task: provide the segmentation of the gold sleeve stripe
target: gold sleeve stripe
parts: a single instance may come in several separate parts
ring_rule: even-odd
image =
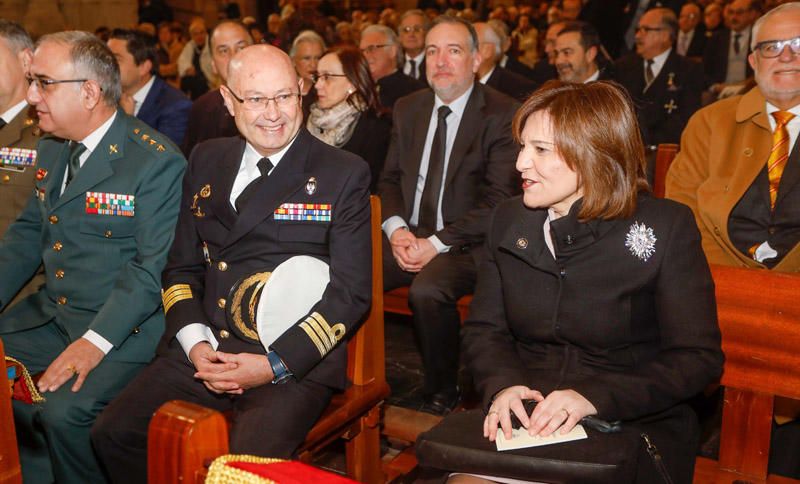
[[[304,321],[299,325],[306,333],[311,340],[315,344],[322,358],[328,353],[326,349],[313,329]]]
[[[312,316],[307,317],[305,321],[316,333],[326,348],[326,352],[331,350],[334,345],[330,340],[329,336],[322,328],[319,322]]]
[[[339,323],[331,327],[323,316],[317,312],[313,312],[310,317],[314,318],[320,325],[320,326],[325,332],[334,346],[339,341],[344,337],[346,330],[345,326],[341,323]]]
[[[180,301],[190,299],[193,297],[191,289],[188,284],[176,284],[163,291],[162,299],[165,315],[174,304]]]

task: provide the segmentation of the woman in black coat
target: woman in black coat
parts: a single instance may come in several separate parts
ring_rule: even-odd
[[[388,116],[383,115],[374,83],[366,60],[358,49],[352,46],[341,46],[326,53],[318,63],[317,72],[314,76],[316,99],[310,106],[307,123],[308,130],[315,136],[328,144],[345,150],[360,156],[369,164],[372,176],[370,190],[374,194],[377,181],[383,166],[388,148],[391,127]]]
[[[510,438],[512,411],[532,436],[569,431],[586,415],[636,425],[644,432],[650,432],[675,483],[691,481],[697,438],[696,421],[685,402],[720,376],[723,362],[712,281],[691,210],[675,202],[650,197],[644,177],[644,150],[629,99],[620,89],[608,83],[566,84],[550,82],[526,101],[515,117],[513,132],[522,147],[517,162],[523,194],[496,207],[487,237],[488,259],[479,273],[477,288],[463,335],[464,356],[486,405],[483,435],[493,442],[500,431]],[[524,399],[538,402],[529,416],[522,407]]]

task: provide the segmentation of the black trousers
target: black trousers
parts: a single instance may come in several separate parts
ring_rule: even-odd
[[[417,274],[402,271],[394,259],[388,239],[383,237],[383,257],[384,287],[386,291],[403,286],[409,286],[409,304],[413,314],[413,320],[416,340],[421,353],[425,375],[423,391],[427,395],[454,388],[457,383],[459,365],[460,327],[460,319],[456,305],[459,298],[474,291],[479,257],[482,252],[482,247],[468,249],[452,248],[450,252],[437,255]]]
[[[332,390],[324,385],[306,380],[299,382],[293,380],[281,385],[266,384],[249,390],[238,396],[218,395],[207,390],[201,382],[193,378],[195,371],[189,360],[177,357],[160,356],[144,369],[103,412],[96,421],[91,431],[92,443],[104,469],[113,483],[143,483],[147,481],[147,430],[152,415],[163,403],[175,399],[185,400],[221,411],[233,410],[234,417],[230,437],[230,452],[278,458],[289,458],[302,443],[308,432],[330,402]]]

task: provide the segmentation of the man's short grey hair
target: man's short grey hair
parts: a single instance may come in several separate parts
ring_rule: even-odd
[[[91,33],[82,31],[65,31],[44,35],[36,43],[37,50],[42,44],[50,42],[70,46],[70,57],[76,77],[97,81],[101,89],[103,100],[108,106],[116,107],[121,96],[120,73],[119,66],[113,54],[104,42]]]
[[[32,50],[34,46],[32,39],[24,28],[20,25],[14,22],[0,18],[0,38],[4,39],[11,50],[16,54],[27,49]]]
[[[672,9],[664,7],[657,7],[657,8],[650,9],[656,11],[660,14],[660,22],[662,27],[665,28],[670,37],[673,44],[677,38],[677,33],[679,29],[678,17]]]
[[[493,44],[495,47],[495,57],[497,61],[503,54],[502,48],[503,44],[502,37],[500,36],[492,25],[487,22],[485,24],[487,28],[485,29],[484,38],[479,40],[482,42],[487,42]]]
[[[397,47],[396,50],[397,64],[401,65],[403,61],[404,57],[403,49],[400,45],[398,37],[394,30],[387,26],[379,24],[370,24],[362,30],[362,36],[373,32],[383,34],[386,39],[386,43]]]
[[[751,41],[751,50],[754,50],[756,46],[759,32],[764,23],[775,15],[779,15],[783,13],[799,11],[800,9],[800,2],[789,2],[791,3],[786,3],[774,8],[763,15],[756,20],[752,28]],[[787,39],[773,39],[776,40],[789,40]]]
[[[398,33],[399,35],[400,24],[407,18],[414,15],[422,17],[423,21],[423,25],[425,33],[429,30],[431,26],[431,22],[428,16],[420,9],[410,9],[403,13],[400,18],[398,22]]]
[[[290,57],[294,58],[299,44],[305,42],[314,42],[320,45],[323,52],[327,50],[326,44],[323,38],[319,34],[312,30],[304,30],[295,38],[292,44],[289,54]]]
[[[499,19],[491,19],[486,22],[497,34],[500,37],[501,43],[505,43],[508,38],[510,34],[509,28],[507,24],[503,21]]]

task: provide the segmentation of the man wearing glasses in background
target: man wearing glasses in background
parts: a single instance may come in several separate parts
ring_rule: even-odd
[[[423,11],[416,9],[406,11],[402,16],[398,28],[398,33],[404,53],[404,57],[402,69],[403,73],[413,78],[422,82],[426,82],[425,44],[424,46],[426,32],[429,27],[429,22],[428,18]]]
[[[193,151],[185,181],[175,242],[162,278],[167,326],[157,357],[106,410],[94,426],[92,439],[114,483],[146,483],[147,429],[152,413],[167,401],[178,398],[233,413],[230,452],[282,458],[291,457],[328,404],[334,391],[344,389],[347,363],[346,341],[370,305],[371,257],[369,191],[370,171],[362,159],[319,141],[304,128],[300,97],[301,83],[289,57],[275,47],[261,44],[245,48],[229,62],[228,85],[221,92],[242,136],[205,141]],[[238,307],[231,288],[255,272],[273,272],[283,262],[298,255],[310,255],[329,264],[330,280],[321,299],[267,347],[230,314]],[[297,211],[293,220],[286,207]]]
[[[90,444],[90,427],[98,414],[152,358],[164,326],[159,280],[173,237],[180,199],[180,180],[187,163],[168,138],[117,107],[121,93],[120,72],[112,52],[100,39],[86,32],[63,32],[44,36],[38,42],[30,66],[27,99],[37,112],[40,128],[49,134],[38,143],[33,193],[19,218],[10,227],[0,245],[0,307],[5,307],[19,288],[43,265],[46,281],[40,290],[8,309],[0,318],[0,334],[7,354],[21,361],[32,374],[43,373],[37,384],[46,401],[34,404],[12,402],[25,483],[93,483],[105,481]]]
[[[754,71],[757,86],[745,94],[719,101],[697,112],[689,122],[681,140],[681,150],[667,175],[666,196],[692,207],[701,233],[704,251],[710,263],[794,272],[800,269],[800,145],[797,141],[800,130],[800,2],[791,2],[776,8],[761,17],[754,25],[749,62]],[[770,471],[799,478],[800,462],[797,458],[797,444],[800,440],[800,424],[796,419],[800,411],[786,407],[785,402],[776,401],[776,421],[781,424],[774,430]]]

